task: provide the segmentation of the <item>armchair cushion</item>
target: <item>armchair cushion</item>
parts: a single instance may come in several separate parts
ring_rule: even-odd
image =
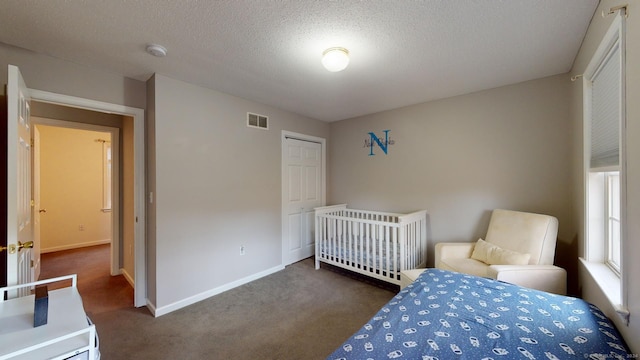
[[[527,265],[530,259],[530,255],[517,252],[501,248],[496,246],[488,253],[487,258],[487,263],[491,265]]]
[[[529,254],[521,253],[502,248],[496,245],[491,244],[479,238],[474,248],[471,258],[491,265],[524,265],[528,264],[530,258]]]
[[[471,258],[485,263],[488,263],[488,255],[494,245],[492,245],[486,242],[482,239],[478,239],[476,243],[472,255],[471,253]]]

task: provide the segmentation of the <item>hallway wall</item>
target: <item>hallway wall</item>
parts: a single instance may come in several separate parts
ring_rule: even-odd
[[[102,144],[95,139],[111,140],[109,133],[37,125],[41,139],[41,207],[47,211],[41,215],[41,252],[49,252],[107,243],[111,243],[111,212],[102,212],[103,204],[103,155]]]

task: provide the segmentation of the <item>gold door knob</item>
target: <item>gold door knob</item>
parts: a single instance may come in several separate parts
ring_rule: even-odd
[[[19,241],[18,244],[18,250],[20,250],[24,248],[33,248],[34,243],[32,242],[34,241],[28,241],[25,243],[23,243]]]
[[[17,246],[14,244],[10,244],[6,247],[0,247],[0,252],[1,252],[7,249],[10,254],[13,254],[20,250],[24,248],[33,248],[34,244],[33,241],[28,241],[24,243],[23,243],[19,241]]]
[[[7,251],[11,254],[13,254],[15,253],[17,248],[15,244],[10,244],[6,247],[0,247],[0,252],[4,251],[5,250],[9,250]]]

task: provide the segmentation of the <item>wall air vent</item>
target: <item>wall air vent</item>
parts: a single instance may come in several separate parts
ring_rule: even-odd
[[[247,126],[250,127],[264,129],[268,129],[268,117],[266,116],[253,113],[247,113]]]

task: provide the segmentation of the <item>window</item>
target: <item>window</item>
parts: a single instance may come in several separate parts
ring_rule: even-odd
[[[585,178],[585,251],[583,264],[603,290],[612,304],[621,315],[628,318],[628,311],[623,297],[624,259],[623,254],[624,242],[626,179],[624,134],[625,136],[625,61],[624,8],[617,15],[586,69],[583,77],[584,93],[584,156]]]
[[[605,182],[605,189],[606,207],[605,220],[606,224],[605,241],[605,263],[619,275],[621,269],[620,265],[621,261],[620,230],[620,191],[619,172],[604,172]]]
[[[622,54],[619,36],[603,40],[601,55],[597,53],[589,66],[592,70],[585,75],[585,163],[589,172],[587,189],[588,225],[587,260],[606,263],[619,275],[621,268],[620,244],[621,212],[620,206],[621,134],[623,109],[622,66]]]
[[[112,208],[112,153],[111,142],[107,140],[102,140],[103,152],[103,212],[110,212]]]

